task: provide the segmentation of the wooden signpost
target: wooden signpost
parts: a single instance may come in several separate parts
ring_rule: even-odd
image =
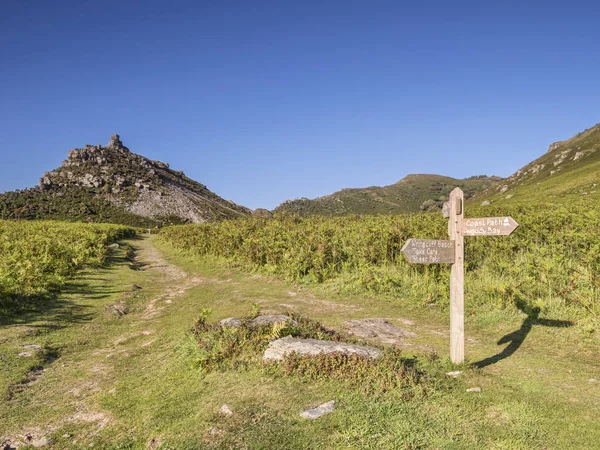
[[[446,263],[451,264],[450,294],[450,355],[453,363],[462,363],[464,359],[464,236],[504,236],[509,235],[518,227],[518,223],[510,217],[498,217],[465,219],[463,209],[464,193],[459,187],[451,192],[449,201],[444,204],[443,211],[444,217],[449,219],[448,228],[450,240],[433,240],[409,239],[401,250],[409,262],[423,264]]]

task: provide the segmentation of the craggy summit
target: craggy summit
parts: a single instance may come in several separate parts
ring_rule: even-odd
[[[189,178],[182,171],[170,169],[169,164],[152,160],[131,152],[123,143],[118,134],[113,134],[108,145],[87,145],[82,148],[71,149],[59,168],[45,173],[40,179],[40,185],[32,189],[7,193],[0,195],[0,218],[49,218],[94,221],[106,221],[147,226],[169,223],[200,222],[250,215],[251,211],[244,207],[223,199],[211,191],[204,185]]]

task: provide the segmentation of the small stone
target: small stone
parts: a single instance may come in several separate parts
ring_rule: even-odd
[[[38,448],[43,447],[50,444],[50,440],[48,438],[44,437],[41,438],[36,440],[34,440],[30,443],[33,447]]]
[[[478,393],[482,391],[481,387],[474,387],[466,390],[466,392],[471,393]]]
[[[220,414],[228,416],[233,415],[233,411],[231,410],[227,404],[223,404],[219,410]]]
[[[67,433],[65,434],[63,434],[62,437],[66,439],[71,438],[72,436],[71,434]]]
[[[452,371],[454,372],[450,372],[446,373],[446,375],[454,378],[458,377],[458,376],[463,373],[460,371]]]
[[[22,345],[21,348],[28,349],[30,349],[40,351],[42,350],[42,346],[41,346],[37,344],[25,344],[27,345]]]
[[[114,243],[110,245],[109,244],[108,248],[115,249],[121,248],[120,247],[118,243]]]
[[[334,410],[335,401],[333,400],[326,403],[322,404],[315,408],[309,409],[301,413],[300,416],[304,418],[313,420],[318,418],[322,416],[333,412]]]
[[[486,206],[490,205],[490,202],[486,200],[487,201],[483,201],[481,204],[481,206]]]
[[[21,357],[31,357],[32,355],[32,353],[30,352],[22,352],[18,353],[18,356]]]
[[[209,432],[211,436],[221,436],[224,434],[223,430],[221,430],[217,428],[213,427],[214,428],[211,428]]]
[[[588,378],[588,382],[593,383],[597,382],[598,381],[594,378],[590,378],[589,380]]]

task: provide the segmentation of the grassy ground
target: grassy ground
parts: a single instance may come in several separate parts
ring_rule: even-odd
[[[86,272],[59,301],[36,315],[9,319],[0,325],[0,393],[4,406],[0,411],[0,442],[30,442],[47,438],[49,448],[268,448],[504,448],[597,448],[600,436],[600,344],[577,328],[531,314],[490,310],[466,317],[466,352],[471,363],[456,380],[442,375],[453,367],[447,362],[448,314],[436,307],[376,297],[336,296],[321,290],[292,285],[268,278],[229,271],[207,261],[179,255],[153,238],[126,241],[137,251],[136,261],[127,260],[125,247],[114,251],[111,267]],[[338,382],[277,376],[255,365],[243,371],[214,372],[204,376],[192,365],[196,348],[189,331],[204,307],[213,309],[210,321],[249,313],[255,303],[264,310],[293,311],[341,329],[345,320],[369,317],[384,317],[417,335],[406,340],[405,353],[431,374],[423,382],[423,391],[408,400],[392,393],[369,397]],[[300,418],[300,411],[336,399],[336,412],[313,422]],[[225,403],[234,411],[232,416],[220,415],[219,408]],[[466,393],[469,387],[482,387],[482,393]],[[441,354],[441,360],[425,356],[434,352]],[[39,345],[41,350],[21,346]],[[17,356],[26,351],[32,356]]]

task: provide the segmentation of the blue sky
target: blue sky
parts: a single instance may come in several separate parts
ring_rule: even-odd
[[[31,187],[45,171],[58,167],[70,148],[106,142],[116,132],[133,152],[170,163],[223,197],[252,208],[272,208],[288,198],[324,196],[342,188],[392,184],[410,173],[436,173],[457,177],[485,174],[507,176],[545,152],[551,142],[569,137],[600,122],[600,7],[597,2],[519,1],[486,2],[482,1],[260,1],[6,1],[0,2],[0,191]]]

